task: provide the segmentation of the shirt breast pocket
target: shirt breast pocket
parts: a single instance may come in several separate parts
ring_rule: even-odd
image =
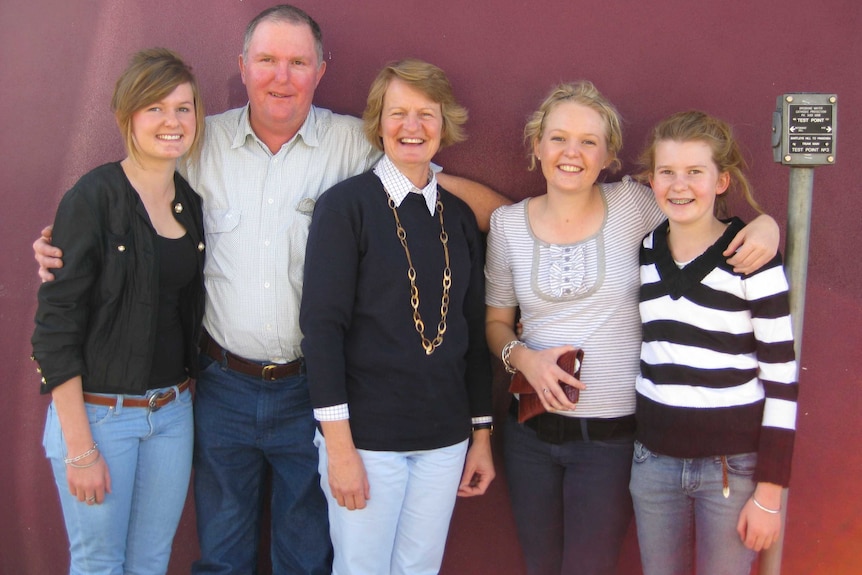
[[[290,263],[288,270],[288,275],[292,286],[300,293],[303,281],[304,271],[305,252],[311,223],[316,201],[311,198],[304,198],[297,203],[294,217],[290,219],[286,230],[288,241],[288,256]]]
[[[243,249],[237,244],[241,243],[237,229],[241,220],[241,211],[237,209],[204,210],[204,224],[208,256],[205,262],[205,274],[208,279],[220,279],[229,280],[234,276],[232,265],[237,253],[236,248]]]
[[[98,284],[100,291],[100,299],[103,309],[107,309],[122,297],[126,284],[130,277],[134,245],[132,233],[116,234],[109,231],[105,235],[105,258],[100,280]]]

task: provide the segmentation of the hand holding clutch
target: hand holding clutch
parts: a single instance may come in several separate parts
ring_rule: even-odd
[[[519,394],[519,403],[518,422],[522,423],[527,420],[546,411],[534,388],[530,384],[522,372],[517,372],[513,375],[508,392]],[[580,371],[584,353],[582,349],[578,348],[560,355],[557,361],[558,366],[565,371],[573,375],[576,379],[580,379]],[[575,404],[579,398],[579,389],[559,381],[561,387],[570,401]]]

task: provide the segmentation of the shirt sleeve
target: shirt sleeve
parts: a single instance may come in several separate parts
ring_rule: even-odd
[[[509,248],[507,238],[506,222],[511,219],[506,217],[510,210],[516,209],[521,210],[525,208],[520,204],[513,206],[504,206],[496,209],[491,216],[489,233],[487,239],[487,247],[485,267],[486,295],[485,300],[487,305],[500,308],[516,307],[518,303],[514,289],[514,280],[509,260]]]
[[[490,359],[485,330],[485,306],[484,302],[485,292],[484,261],[485,247],[473,213],[466,204],[461,203],[462,216],[464,220],[464,231],[470,250],[471,262],[470,283],[465,297],[464,312],[467,321],[469,342],[466,357],[467,362],[466,379],[471,414],[474,424],[489,422],[492,411],[492,377]]]
[[[798,393],[797,370],[788,294],[788,287],[780,256],[778,254],[769,264],[744,279],[744,289],[750,306],[753,329],[757,347],[758,376],[765,390],[765,401],[758,452],[758,463],[754,479],[786,486],[789,480],[797,414],[797,397]]]
[[[39,364],[42,376],[41,393],[48,393],[54,388],[72,378],[86,373],[83,349],[89,312],[89,294],[98,276],[100,268],[100,249],[102,242],[96,217],[97,208],[88,202],[79,182],[61,201],[56,214],[53,229],[53,244],[63,250],[63,267],[53,270],[55,280],[41,284],[38,294],[38,303],[32,340],[34,357]]]
[[[335,421],[346,420],[350,418],[349,411],[349,407],[347,403],[327,407],[317,408],[313,409],[314,416],[317,421]]]
[[[623,181],[632,185],[632,192],[639,207],[643,227],[641,231],[645,235],[651,232],[667,218],[660,208],[657,203],[652,189],[628,177]]]

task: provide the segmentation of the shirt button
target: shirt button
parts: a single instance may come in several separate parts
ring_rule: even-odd
[[[265,288],[269,288],[270,287],[270,283],[269,282],[265,282],[264,285]]]

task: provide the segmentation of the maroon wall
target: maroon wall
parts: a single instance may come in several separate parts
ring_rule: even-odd
[[[862,458],[857,450],[862,362],[862,259],[855,250],[862,241],[862,195],[858,192],[862,106],[862,7],[857,0],[717,2],[610,0],[603,2],[484,0],[297,2],[324,27],[328,71],[319,88],[317,103],[341,112],[360,113],[373,73],[386,61],[414,54],[448,70],[461,101],[471,110],[470,140],[440,155],[445,169],[487,183],[514,199],[542,192],[541,177],[527,172],[520,135],[525,118],[555,81],[590,78],[616,103],[626,120],[624,158],[629,169],[650,125],[673,111],[697,107],[731,120],[751,159],[751,176],[761,204],[784,225],[789,169],[773,163],[770,142],[771,115],[778,95],[789,91],[835,92],[839,99],[837,165],[816,169],[797,446],[783,572],[790,575],[859,573],[862,505],[859,484]],[[121,145],[108,107],[113,82],[133,51],[157,44],[177,49],[195,66],[211,113],[246,103],[236,64],[244,24],[270,2],[260,1],[3,0],[0,4],[0,199],[0,349],[3,357],[0,439],[0,574],[58,573],[67,567],[66,543],[57,498],[40,442],[46,402],[28,356],[37,281],[30,245],[41,227],[50,222],[59,197],[86,169],[121,156]],[[522,571],[502,476],[485,499],[461,502],[457,509],[443,572],[513,574]],[[171,573],[185,573],[197,553],[192,506],[188,507],[177,537]],[[629,546],[621,573],[635,573],[634,546]]]

